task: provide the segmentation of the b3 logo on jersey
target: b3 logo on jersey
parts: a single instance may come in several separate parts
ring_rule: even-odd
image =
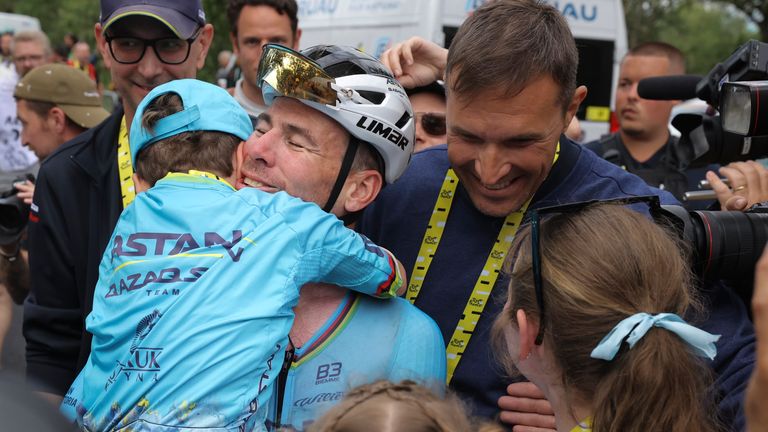
[[[332,362],[334,363],[324,364],[320,365],[317,369],[316,378],[316,385],[332,382],[337,382],[341,374],[342,368],[342,362]]]

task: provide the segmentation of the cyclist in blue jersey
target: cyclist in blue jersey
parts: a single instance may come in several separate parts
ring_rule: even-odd
[[[157,87],[140,103],[130,129],[130,155],[136,169],[134,180],[139,195],[121,216],[101,262],[100,275],[86,327],[93,335],[91,355],[64,399],[61,410],[84,430],[215,430],[219,431],[264,430],[268,404],[284,356],[300,286],[310,282],[327,282],[379,297],[391,297],[403,283],[399,265],[390,254],[349,229],[315,205],[282,193],[270,194],[254,189],[236,191],[233,186],[241,165],[237,149],[253,132],[249,116],[224,89],[197,80],[177,80]],[[374,325],[390,326],[380,321]]]
[[[316,46],[299,53],[268,44],[264,49],[260,73],[261,86],[268,109],[258,117],[256,130],[244,147],[244,160],[239,187],[254,187],[270,192],[283,191],[320,205],[352,226],[358,213],[375,199],[382,187],[398,178],[410,161],[414,140],[414,121],[412,109],[404,91],[377,60],[352,48],[333,46]],[[289,351],[271,407],[270,426],[301,430],[341,400],[346,392],[356,386],[381,380],[414,380],[442,393],[445,379],[445,356],[443,338],[434,322],[404,299],[383,302],[326,284],[307,284],[302,289],[290,338],[294,350]],[[321,101],[312,85],[312,77],[304,75],[298,88],[293,88],[295,75],[278,73],[283,63],[319,66],[326,73],[325,79],[344,96],[335,101]],[[408,224],[408,208],[401,215]]]

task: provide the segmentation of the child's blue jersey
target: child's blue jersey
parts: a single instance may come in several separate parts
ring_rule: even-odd
[[[236,192],[226,183],[193,171],[189,174],[172,173],[136,199],[121,215],[100,265],[100,275],[86,329],[93,334],[91,355],[62,402],[62,411],[86,430],[210,430],[263,430],[269,401],[282,362],[300,286],[310,282],[327,282],[375,295],[392,295],[402,282],[390,254],[342,225],[338,219],[318,207],[282,193],[269,194],[250,188]]]
[[[303,430],[341,400],[347,391],[357,386],[383,380],[396,382],[408,379],[424,385],[439,393],[444,392],[446,369],[445,347],[440,330],[432,319],[402,298],[384,301],[350,293],[320,330],[301,347],[296,349],[290,366],[284,373],[284,389],[279,388],[271,403],[269,426],[274,427],[276,418],[280,416],[280,426],[288,430]]]

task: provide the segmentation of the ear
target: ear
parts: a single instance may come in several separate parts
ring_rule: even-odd
[[[297,28],[297,29],[294,36],[294,43],[292,47],[291,48],[296,51],[298,51],[300,44],[300,39],[302,34],[302,30],[301,28]]]
[[[147,190],[151,187],[151,185],[135,173],[132,174],[132,178],[134,185],[136,194],[138,194]]]
[[[105,66],[107,69],[111,69],[112,60],[107,43],[104,37],[102,27],[100,23],[96,23],[94,27],[94,33],[95,37],[96,45],[100,53]]]
[[[62,135],[66,129],[66,115],[61,108],[55,106],[49,110],[46,121],[50,122],[52,128],[58,135]]]
[[[201,49],[196,60],[196,65],[198,70],[202,69],[204,65],[207,54],[211,46],[212,41],[214,36],[214,28],[212,24],[209,23],[204,26],[195,42],[201,44]]]
[[[535,341],[539,327],[537,322],[530,320],[522,309],[518,309],[516,313],[516,318],[519,331],[519,340],[520,346],[519,357],[519,361],[527,359],[532,352],[535,346]]]
[[[577,87],[567,109],[563,131],[565,131],[570,124],[571,120],[575,116],[578,109],[581,103],[585,98],[587,94],[587,87],[582,85],[582,86]]]
[[[239,45],[237,40],[237,36],[234,33],[230,32],[229,35],[230,40],[232,47],[234,55],[239,55]]]
[[[245,141],[241,141],[233,154],[233,173],[232,175],[235,182],[241,177],[241,168],[245,160]]]
[[[383,185],[383,179],[381,175],[377,170],[371,169],[367,169],[351,173],[349,175],[342,193],[344,196],[344,209],[347,213],[351,213],[359,211],[371,204],[378,195]]]

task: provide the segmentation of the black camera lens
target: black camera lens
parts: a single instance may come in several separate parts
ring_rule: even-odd
[[[2,203],[0,206],[0,226],[4,227],[10,231],[19,230],[25,226],[26,222],[19,206],[14,203]]]
[[[737,280],[751,278],[756,264],[768,240],[768,213],[755,212],[697,211],[690,213],[694,235],[694,239],[689,239],[694,247],[695,260],[694,267],[697,274],[706,279],[714,278],[718,279]]]

